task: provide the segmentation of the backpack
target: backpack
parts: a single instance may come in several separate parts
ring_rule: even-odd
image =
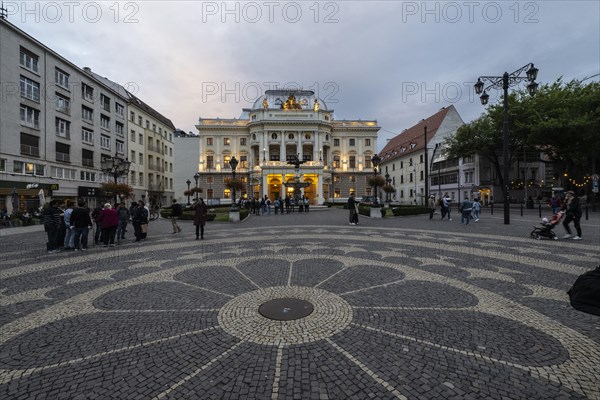
[[[600,316],[600,266],[593,270],[589,271],[579,276],[567,293],[570,295],[570,302],[573,308],[586,313]]]

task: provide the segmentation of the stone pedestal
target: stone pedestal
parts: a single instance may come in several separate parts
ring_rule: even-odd
[[[373,218],[382,218],[381,208],[377,207],[378,208],[372,207],[371,206],[370,213],[370,217]]]
[[[240,214],[239,210],[233,211],[231,210],[229,213],[229,221],[232,222],[239,222],[240,220]]]

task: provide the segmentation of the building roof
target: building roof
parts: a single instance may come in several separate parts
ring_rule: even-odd
[[[418,152],[423,150],[425,146],[424,129],[426,125],[427,129],[427,139],[428,143],[432,139],[444,120],[449,111],[455,107],[451,106],[442,108],[436,113],[427,118],[423,119],[413,126],[405,130],[401,133],[390,140],[386,145],[379,153],[383,163],[390,161],[408,154]]]
[[[284,89],[279,89],[275,90],[266,90],[264,95],[259,96],[253,103],[252,109],[263,109],[263,102],[266,97],[269,109],[280,109],[285,102],[292,96],[301,109],[313,110],[315,100],[318,100],[320,110],[328,110],[326,103],[315,95],[314,91],[310,90]]]

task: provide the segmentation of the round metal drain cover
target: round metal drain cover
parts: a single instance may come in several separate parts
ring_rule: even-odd
[[[297,320],[306,317],[312,313],[315,307],[309,302],[304,300],[292,298],[281,298],[277,299],[271,300],[262,304],[259,308],[259,313],[263,316],[270,319],[284,321]]]

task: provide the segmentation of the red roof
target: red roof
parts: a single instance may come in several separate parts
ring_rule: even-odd
[[[430,141],[433,137],[445,118],[449,110],[455,106],[451,106],[443,108],[435,114],[421,121],[415,125],[389,140],[385,147],[378,153],[384,163],[400,157],[412,153],[420,151],[424,148],[424,127],[427,126],[427,140]]]

